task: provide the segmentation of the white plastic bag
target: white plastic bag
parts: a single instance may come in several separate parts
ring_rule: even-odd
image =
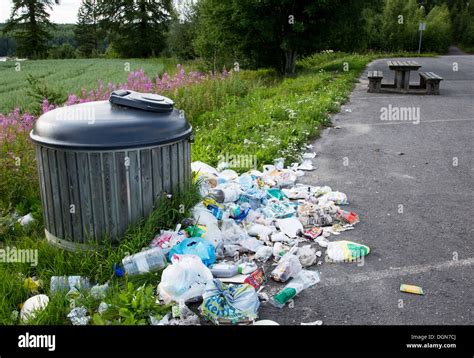
[[[317,259],[316,251],[315,250],[311,248],[311,245],[308,245],[298,248],[297,254],[299,258],[300,262],[303,267],[306,267],[314,265],[316,263]]]
[[[294,217],[289,217],[291,218],[288,218],[276,220],[276,223],[280,230],[289,237],[292,238],[297,237],[298,234],[303,232],[303,226],[298,218]]]
[[[272,256],[273,252],[273,248],[268,246],[261,246],[257,251],[255,255],[255,259],[261,261],[265,262]]]
[[[262,241],[260,241],[254,237],[248,237],[244,239],[243,239],[238,242],[239,245],[249,251],[253,252],[257,252],[260,247],[264,245]]]
[[[271,235],[273,231],[272,230],[272,229],[263,225],[258,224],[254,224],[247,231],[250,236],[254,236],[254,237],[258,236],[261,240],[268,241],[269,239],[269,235]]]
[[[163,271],[160,284],[158,286],[158,294],[166,303],[183,301],[187,301],[192,299],[201,297],[207,284],[213,280],[213,276],[210,270],[204,265],[199,257],[195,255],[173,255],[171,259],[172,264]]]
[[[323,195],[319,198],[319,205],[323,205],[331,201],[335,203],[337,205],[346,205],[348,204],[348,200],[346,194],[337,191],[333,191]]]

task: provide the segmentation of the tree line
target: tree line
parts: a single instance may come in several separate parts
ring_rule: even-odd
[[[237,63],[245,68],[271,67],[289,75],[295,71],[296,60],[302,56],[326,49],[349,51],[381,50],[386,51],[415,51],[418,47],[418,25],[422,22],[427,24],[423,45],[423,51],[445,52],[451,43],[459,44],[469,50],[474,50],[474,5],[465,0],[228,0],[179,0],[179,7],[171,0],[82,0],[77,23],[70,29],[68,41],[55,45],[52,34],[58,34],[58,26],[50,22],[47,10],[59,5],[57,0],[14,0],[10,18],[2,29],[3,39],[8,35],[16,41],[16,54],[21,57],[38,58],[101,57],[136,57],[173,56],[182,59],[202,58],[209,69],[217,69]]]

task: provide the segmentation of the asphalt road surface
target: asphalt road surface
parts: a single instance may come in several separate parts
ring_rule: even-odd
[[[363,264],[341,263],[326,263],[311,268],[320,270],[321,282],[294,298],[294,308],[277,309],[266,303],[261,306],[259,319],[271,319],[281,324],[296,324],[319,320],[328,325],[382,325],[473,324],[474,286],[474,56],[454,56],[432,58],[415,58],[424,71],[432,71],[443,77],[440,96],[429,96],[367,93],[367,69],[383,70],[387,83],[394,80],[384,60],[378,60],[368,66],[351,96],[350,100],[333,119],[334,127],[326,129],[320,138],[313,143],[317,156],[313,162],[319,169],[305,175],[301,181],[313,185],[328,185],[347,194],[350,202],[348,208],[358,213],[361,219],[354,230],[330,237],[330,241],[339,240],[350,240],[368,245],[372,249]],[[382,111],[399,107],[413,108],[411,120],[381,120]],[[420,296],[399,292],[401,282],[421,286],[426,293]],[[268,290],[275,291],[281,286],[271,283]],[[412,72],[411,82],[418,83],[418,75]],[[415,119],[417,108],[420,112],[419,122]]]

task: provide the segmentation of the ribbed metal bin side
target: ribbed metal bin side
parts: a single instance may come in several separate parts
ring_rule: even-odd
[[[39,145],[35,148],[39,173],[41,198],[43,206],[44,222],[47,239],[57,245],[65,248],[74,249],[92,239],[99,241],[109,238],[113,241],[119,241],[129,226],[152,212],[155,199],[164,192],[171,193],[176,189],[181,191],[191,179],[191,150],[190,143],[187,139],[174,143],[160,146],[127,150],[105,151],[79,151],[54,149]]]

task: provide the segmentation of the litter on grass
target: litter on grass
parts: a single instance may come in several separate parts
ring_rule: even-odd
[[[171,313],[149,317],[152,325],[189,325],[200,324],[200,317],[186,306],[186,302],[201,302],[199,310],[200,316],[216,324],[278,324],[267,320],[256,321],[260,305],[267,302],[279,308],[286,306],[293,308],[299,294],[320,282],[319,273],[313,268],[324,263],[317,258],[323,255],[322,248],[331,262],[354,261],[368,254],[370,247],[345,240],[331,241],[330,237],[352,230],[360,220],[358,214],[340,207],[349,204],[347,195],[328,186],[312,186],[295,183],[306,171],[314,169],[312,161],[317,153],[307,153],[302,156],[302,161],[286,167],[283,158],[276,159],[273,165],[264,165],[262,172],[253,170],[240,175],[225,165],[220,165],[218,169],[201,162],[193,162],[192,167],[200,184],[201,201],[192,209],[190,216],[173,228],[159,231],[150,240],[150,244],[141,251],[123,258],[121,266],[114,264],[113,269],[117,277],[139,275],[163,270],[157,289],[158,303],[173,304]],[[54,276],[51,280],[51,292],[64,291],[73,303],[81,294],[81,289],[90,287],[89,279],[78,276],[62,277]],[[88,324],[91,319],[85,307],[79,306],[72,309],[68,316],[73,325]],[[108,290],[108,283],[91,287],[90,294],[99,302],[104,300]],[[280,290],[266,291],[267,269],[274,285],[281,285]],[[31,277],[24,285],[33,291],[37,284]],[[102,301],[98,312],[107,312],[108,304]],[[320,325],[321,321],[300,324],[305,325]]]

